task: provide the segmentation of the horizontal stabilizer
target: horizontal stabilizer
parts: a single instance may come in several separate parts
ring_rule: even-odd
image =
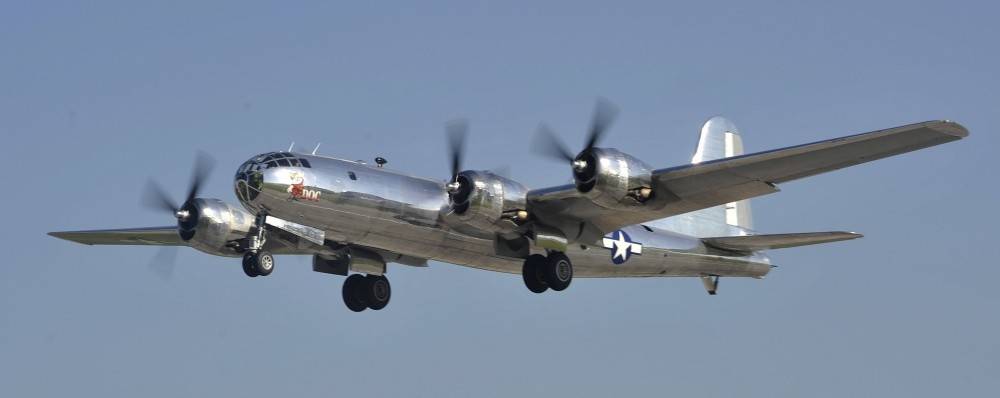
[[[820,232],[777,234],[717,237],[701,239],[705,244],[719,249],[744,252],[786,248],[818,244],[834,242],[859,238],[864,235],[851,232],[834,231],[830,232]]]

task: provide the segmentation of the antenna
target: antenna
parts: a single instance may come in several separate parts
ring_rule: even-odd
[[[296,142],[292,141],[287,152],[292,152],[292,151],[294,147],[295,143]]]
[[[316,155],[317,150],[318,150],[321,144],[322,143],[317,143],[317,144],[311,153],[312,155]]]

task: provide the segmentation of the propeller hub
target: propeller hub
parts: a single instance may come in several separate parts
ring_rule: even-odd
[[[461,188],[461,183],[456,180],[446,184],[446,188],[449,193],[453,194],[458,192]]]
[[[189,211],[185,209],[180,209],[175,212],[175,217],[180,221],[187,221],[190,216],[190,211]]]
[[[581,159],[577,159],[572,162],[572,167],[575,171],[579,172],[583,172],[587,168],[588,164],[587,161]]]

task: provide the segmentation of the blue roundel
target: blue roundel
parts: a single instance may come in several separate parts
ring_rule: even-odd
[[[623,230],[617,230],[603,239],[603,246],[610,250],[612,264],[620,265],[628,261],[634,253],[636,255],[641,255],[642,251],[642,244],[633,241],[629,235]]]

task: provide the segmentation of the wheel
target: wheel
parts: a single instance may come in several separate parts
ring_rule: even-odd
[[[524,282],[528,289],[534,293],[543,293],[549,288],[544,278],[543,270],[547,264],[547,260],[545,256],[537,254],[534,254],[525,259],[522,269],[522,274]]]
[[[366,282],[365,298],[369,308],[373,310],[381,310],[388,304],[391,297],[391,287],[388,280],[385,276],[368,275],[365,277],[367,284]]]
[[[273,271],[275,262],[273,256],[270,252],[261,250],[254,257],[253,265],[253,269],[258,275],[265,276],[269,275]]]
[[[254,269],[253,263],[254,263],[253,253],[247,252],[244,256],[242,262],[242,266],[243,270],[248,277],[254,277],[258,276]]]
[[[569,259],[565,254],[558,252],[551,252],[548,257],[544,270],[544,278],[549,287],[555,291],[561,291],[567,288],[571,283],[573,275],[573,268]]]
[[[359,274],[354,274],[347,277],[343,285],[342,294],[345,304],[352,312],[359,312],[363,311],[368,307],[363,294],[362,294],[367,284],[365,277]]]

